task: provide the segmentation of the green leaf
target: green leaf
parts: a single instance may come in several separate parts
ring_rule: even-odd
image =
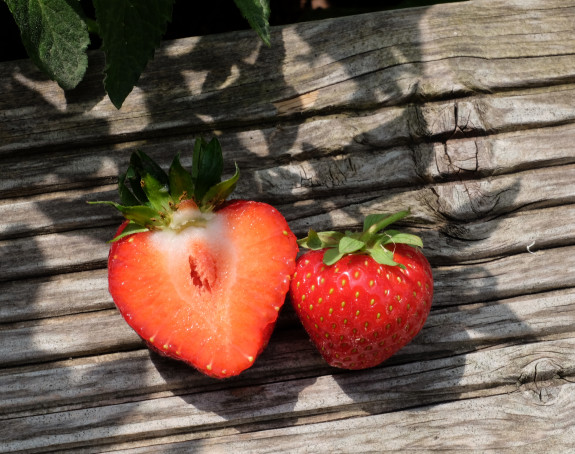
[[[339,252],[339,250],[335,248],[330,248],[325,251],[323,259],[323,263],[326,265],[332,265],[338,262],[344,255],[343,253]]]
[[[150,230],[145,227],[141,226],[133,222],[130,222],[119,235],[115,237],[107,243],[111,243],[115,242],[124,237],[135,233],[140,233],[149,231]]]
[[[318,236],[322,242],[322,247],[336,247],[339,243],[344,234],[340,232],[334,231],[327,231],[323,232],[317,232]]]
[[[378,263],[383,265],[394,266],[398,266],[405,268],[403,265],[401,265],[393,260],[393,252],[390,251],[382,247],[376,247],[367,250],[370,256]]]
[[[405,217],[410,214],[410,210],[406,210],[390,215],[381,214],[371,215],[367,216],[364,222],[364,232],[368,234],[372,235],[391,224]],[[365,225],[369,223],[369,226],[366,230]]]
[[[364,232],[368,230],[372,226],[376,224],[389,216],[388,214],[371,214],[367,216],[366,216],[364,220],[363,229]]]
[[[136,151],[131,155],[130,163],[133,170],[132,186],[133,190],[139,184],[145,195],[145,198],[154,209],[158,211],[163,211],[168,209],[172,200],[169,193],[169,177],[158,164],[142,151]],[[138,196],[141,197],[141,192]]]
[[[125,206],[132,206],[140,204],[139,200],[135,197],[129,189],[126,184],[127,172],[119,176],[118,188],[119,196],[120,196],[121,204]]]
[[[220,182],[224,164],[221,147],[219,141],[215,137],[208,143],[201,137],[196,140],[194,147],[192,167],[192,178],[194,182],[195,190],[194,197],[196,201],[202,200],[210,188]]]
[[[158,211],[164,211],[169,209],[172,200],[169,193],[169,188],[167,185],[163,185],[150,174],[145,174],[142,179],[142,188],[146,194],[153,208]]]
[[[415,235],[397,232],[386,231],[382,235],[382,239],[385,240],[381,242],[382,245],[389,244],[405,244],[419,247],[423,247],[423,243],[420,237]]]
[[[132,154],[130,162],[131,165],[142,178],[149,174],[162,185],[167,186],[169,185],[169,177],[159,165],[155,161],[142,151],[138,150]]]
[[[306,247],[312,250],[318,250],[323,249],[324,245],[322,241],[314,230],[310,228],[306,240]]]
[[[191,174],[180,164],[179,154],[174,157],[168,173],[169,179],[170,193],[175,203],[183,199],[191,199],[194,195],[194,183]]]
[[[310,228],[308,234],[308,236],[304,238],[297,241],[299,246],[301,246],[311,250],[319,250],[325,247],[323,241],[319,238],[318,234],[314,230]]]
[[[100,35],[102,39],[102,47],[106,56],[106,63],[104,84],[110,99],[116,108],[120,109],[124,101],[138,81],[149,60],[153,58],[155,49],[160,43],[162,36],[165,32],[167,24],[171,19],[173,0],[93,0]]]
[[[209,189],[201,200],[200,207],[203,211],[210,211],[217,207],[226,200],[226,199],[235,189],[240,173],[236,163],[236,171],[234,176],[213,186]]]
[[[357,251],[363,248],[366,244],[362,241],[346,236],[340,239],[338,249],[341,254],[349,254]]]
[[[158,226],[162,225],[162,222],[158,212],[153,208],[146,206],[124,206],[112,201],[92,201],[88,204],[104,204],[112,206],[122,213],[126,219],[130,220],[143,227],[154,226]]]
[[[86,50],[90,40],[87,26],[83,19],[78,0],[5,0],[20,30],[23,43],[31,60],[52,79],[56,81],[65,90],[75,88],[84,76],[88,63]]]
[[[340,232],[335,231],[317,232],[311,228],[308,235],[309,236],[302,239],[298,240],[298,245],[309,249],[316,250],[329,247],[335,247],[337,248],[340,241],[344,234]]]
[[[141,186],[141,175],[136,170],[133,166],[129,166],[126,173],[125,180],[129,184],[133,194],[139,202],[138,205],[144,204],[148,204],[149,202],[147,197]]]
[[[270,11],[269,0],[234,0],[237,6],[240,10],[242,14],[248,21],[250,25],[258,34],[264,43],[268,46],[270,46],[270,40],[269,21]]]

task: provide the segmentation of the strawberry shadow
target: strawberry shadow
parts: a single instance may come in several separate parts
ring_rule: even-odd
[[[267,347],[256,360],[253,366],[237,376],[221,380],[204,376],[186,364],[152,353],[150,358],[157,371],[169,385],[172,392],[184,405],[185,413],[191,415],[196,414],[211,415],[206,422],[209,431],[225,430],[231,427],[238,432],[252,432],[256,426],[261,431],[261,423],[271,428],[278,423],[273,421],[282,420],[281,426],[289,420],[288,424],[295,423],[298,417],[297,406],[300,393],[315,383],[318,371],[329,369],[324,365],[319,364],[313,348],[303,335],[301,326],[293,326],[280,318],[279,325],[274,332]]]

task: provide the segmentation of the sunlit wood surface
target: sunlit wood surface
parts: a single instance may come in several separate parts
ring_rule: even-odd
[[[25,60],[0,65],[0,452],[261,453],[435,452],[566,453],[575,447],[575,100],[575,0],[476,0],[273,28],[271,49],[262,45],[252,31],[166,42],[119,112],[108,102],[101,85],[102,55],[91,54],[91,70],[79,88],[66,94]],[[219,135],[230,175],[236,161],[243,175],[236,196],[275,204],[300,238],[310,226],[325,230],[358,228],[365,214],[411,208],[412,214],[400,227],[422,236],[436,284],[432,313],[417,339],[377,369],[351,372],[329,368],[309,342],[287,301],[267,350],[245,374],[222,382],[205,377],[188,367],[149,352],[118,314],[107,291],[106,264],[109,240],[122,220],[107,207],[87,205],[86,201],[116,199],[115,185],[133,150],[141,149],[167,166],[176,151],[187,165],[194,137]]]

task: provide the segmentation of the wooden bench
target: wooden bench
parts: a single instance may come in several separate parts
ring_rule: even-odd
[[[0,451],[259,453],[309,453],[413,451],[566,453],[575,447],[575,81],[575,0],[475,0],[467,2],[379,13],[273,28],[271,49],[261,45],[252,31],[165,42],[120,112],[111,105],[101,87],[102,54],[91,53],[92,70],[78,89],[66,94],[25,60],[0,65]],[[115,184],[132,151],[141,149],[167,166],[175,152],[182,151],[184,165],[189,164],[192,140],[200,134],[220,136],[230,174],[235,160],[243,172],[236,196],[275,204],[300,238],[312,225],[318,229],[357,228],[366,212],[413,210],[403,227],[423,237],[436,282],[433,310],[423,330],[413,342],[380,367],[354,373],[327,367],[310,343],[287,302],[268,348],[253,367],[238,377],[220,382],[203,376],[191,368],[151,353],[119,316],[107,291],[107,243],[121,219],[106,207],[86,205],[87,200],[116,200]]]

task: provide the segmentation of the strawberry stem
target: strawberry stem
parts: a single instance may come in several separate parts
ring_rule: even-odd
[[[297,241],[300,246],[314,250],[325,249],[323,261],[325,265],[333,265],[346,255],[355,254],[363,254],[371,256],[377,263],[393,266],[404,267],[393,260],[393,252],[384,246],[391,244],[406,244],[417,247],[424,247],[421,239],[415,235],[403,233],[395,230],[380,231],[384,228],[404,218],[410,214],[409,209],[391,215],[385,214],[371,214],[365,218],[362,232],[349,232],[342,233],[330,231],[326,232],[316,232],[311,228],[307,237]]]
[[[222,151],[219,141],[214,137],[209,143],[200,137],[195,141],[192,159],[192,169],[190,173],[182,166],[178,154],[174,157],[168,173],[142,151],[137,151],[132,154],[128,171],[119,177],[118,189],[121,204],[108,201],[87,203],[96,204],[101,203],[111,205],[120,211],[130,222],[128,232],[133,233],[148,230],[169,230],[180,231],[190,226],[204,227],[210,219],[209,213],[217,209],[235,189],[239,176],[239,170],[237,166],[234,174],[230,179],[222,181],[221,176],[224,168]],[[121,238],[117,236],[113,241]]]

